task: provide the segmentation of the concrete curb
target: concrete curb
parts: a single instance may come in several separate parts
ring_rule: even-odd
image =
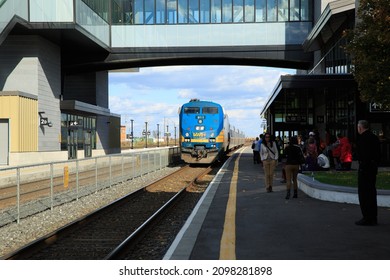
[[[309,176],[302,174],[298,174],[298,188],[311,197],[321,200],[342,203],[359,204],[358,197],[357,188],[331,185],[320,182]],[[390,190],[377,190],[377,205],[381,207],[390,207]]]

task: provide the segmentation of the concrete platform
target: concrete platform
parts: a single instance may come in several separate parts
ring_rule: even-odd
[[[286,185],[281,183],[281,165],[278,166],[274,181],[274,192],[268,194],[265,190],[262,166],[257,164],[253,164],[251,148],[247,147],[238,151],[228,160],[212,182],[194,211],[166,254],[164,259],[181,260],[216,260],[220,259],[237,260],[356,260],[376,259],[385,260],[390,259],[390,212],[388,207],[378,207],[378,225],[370,227],[356,226],[354,222],[362,217],[360,208],[358,204],[325,201],[310,197],[299,189],[298,198],[285,200]]]

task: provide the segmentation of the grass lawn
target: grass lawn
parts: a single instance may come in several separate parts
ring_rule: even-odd
[[[314,178],[320,182],[328,184],[343,186],[356,187],[357,189],[357,171],[320,171],[318,172],[313,172]],[[381,171],[383,172],[378,172],[376,185],[377,189],[383,189],[390,190],[390,171]],[[306,176],[311,176],[311,174],[307,172]]]

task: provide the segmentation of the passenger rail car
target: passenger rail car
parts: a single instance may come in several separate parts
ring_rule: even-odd
[[[189,102],[184,104],[179,108],[180,132],[181,159],[187,163],[194,164],[209,164],[222,156],[231,149],[237,148],[244,145],[245,137],[242,133],[231,128],[227,114],[225,114],[221,105],[210,101],[201,101],[197,99],[193,99]]]

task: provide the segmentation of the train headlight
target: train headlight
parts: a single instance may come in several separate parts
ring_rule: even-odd
[[[185,137],[184,142],[191,142],[191,139],[190,138],[186,138]]]
[[[185,137],[189,137],[190,135],[187,131],[185,134]]]
[[[199,131],[203,131],[205,127],[204,126],[200,126],[199,125],[195,126],[195,130]]]
[[[209,142],[214,143],[216,142],[216,139],[215,138],[211,138],[210,137]]]
[[[215,137],[215,133],[213,131],[213,134],[212,132],[210,136],[213,138]]]
[[[198,123],[201,124],[203,123],[203,120],[202,119],[198,119]]]

